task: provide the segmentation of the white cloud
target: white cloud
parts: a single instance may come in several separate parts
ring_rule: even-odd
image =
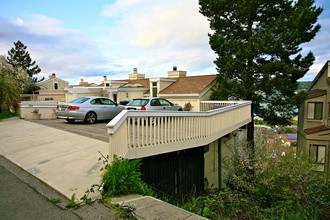
[[[213,62],[215,58],[215,54],[210,48],[207,35],[210,29],[206,18],[199,13],[198,1],[184,0],[178,1],[172,0],[157,2],[149,0],[141,1],[131,1],[119,0],[113,4],[103,8],[102,14],[111,17],[117,15],[116,23],[109,28],[109,37],[117,40],[114,42],[108,42],[109,48],[115,48],[121,51],[117,60],[120,64],[122,70],[134,67],[148,71],[147,76],[166,76],[166,71],[170,70],[173,65],[177,65],[185,70],[192,69],[188,74],[206,69],[210,67],[215,68]]]
[[[59,20],[42,15],[38,14],[33,14],[28,21],[24,22],[26,27],[29,31],[31,34],[36,35],[57,37],[60,36],[64,36],[67,34],[77,32],[77,31],[67,29],[63,27],[63,22]]]
[[[14,25],[15,24],[18,26],[24,26],[25,22],[20,18],[18,18],[14,21]]]
[[[140,4],[143,4],[143,1],[139,0],[117,0],[112,4],[107,4],[104,6],[103,7],[101,13],[102,16],[111,17],[124,16],[131,12],[131,13],[135,13],[134,12],[132,9],[136,8],[138,9],[140,8]]]

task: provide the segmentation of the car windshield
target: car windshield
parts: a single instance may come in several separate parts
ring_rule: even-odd
[[[144,99],[134,99],[130,101],[127,105],[128,106],[145,106],[148,102],[150,100]]]
[[[90,99],[86,97],[79,97],[81,98],[77,98],[70,101],[67,103],[83,103],[88,100]]]

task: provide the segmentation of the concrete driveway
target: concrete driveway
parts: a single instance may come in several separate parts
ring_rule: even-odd
[[[75,193],[77,199],[81,198],[89,187],[93,184],[100,183],[102,174],[100,170],[103,164],[97,160],[100,156],[99,151],[104,155],[107,155],[109,146],[108,142],[103,141],[62,130],[42,124],[42,122],[51,123],[53,127],[57,122],[61,124],[62,122],[55,120],[39,120],[37,123],[16,118],[0,121],[0,154],[23,169],[27,171],[51,187],[56,191],[69,198]],[[127,196],[128,197],[113,198],[113,202],[122,202],[136,206],[135,213],[143,219],[166,219],[170,220],[175,219],[185,219],[189,220],[206,219],[199,216],[149,196],[142,197],[137,195]],[[90,131],[97,130],[82,124],[65,124],[64,128],[77,128],[80,126],[87,136],[93,136]],[[107,210],[105,209],[95,209],[94,211],[88,210],[84,215],[91,213],[89,216],[100,216],[100,210]],[[108,211],[105,211],[102,218],[85,218],[88,219],[110,219]],[[95,124],[95,126],[103,126],[106,133],[106,123],[102,124]],[[99,197],[98,193],[91,196],[94,199]],[[77,131],[80,129],[72,129]]]
[[[54,120],[28,120],[28,121],[36,123],[50,127],[77,134],[96,139],[102,141],[109,142],[109,137],[107,133],[107,129],[106,126],[109,122],[109,120],[105,121],[99,121],[93,124],[85,124],[85,123],[81,121],[77,121],[73,123],[69,123],[65,120],[61,119],[58,119]]]
[[[106,142],[69,132],[32,122],[16,118],[3,121],[0,122],[0,154],[18,165],[46,183],[70,199],[74,192],[79,199],[92,184],[100,183],[101,177],[101,172],[100,170],[103,164],[97,160],[100,156],[99,150],[104,155],[108,155],[109,144]],[[58,120],[49,120],[51,124]]]

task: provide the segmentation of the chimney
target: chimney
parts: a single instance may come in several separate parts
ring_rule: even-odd
[[[107,79],[107,76],[103,76],[104,81],[108,80]]]
[[[56,78],[56,74],[54,73],[51,74],[53,75],[49,75],[49,79],[53,79]]]
[[[173,66],[173,70],[172,71],[168,71],[168,78],[173,78],[186,77],[186,73],[187,73],[186,71],[182,71],[177,69],[177,66]]]
[[[129,74],[129,80],[145,79],[143,78],[145,78],[145,74],[139,74],[137,68],[133,68],[133,72]]]
[[[86,82],[82,79],[80,79],[79,85],[82,86],[87,86],[88,84],[88,82]]]

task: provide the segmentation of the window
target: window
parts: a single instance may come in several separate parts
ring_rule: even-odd
[[[322,102],[310,102],[309,104],[308,102],[307,119],[309,119],[322,120],[323,104]]]
[[[117,103],[117,94],[113,94],[113,101]]]
[[[95,99],[90,102],[92,105],[98,104],[101,104],[99,99]]]
[[[115,105],[111,100],[107,99],[100,99],[100,103],[104,105]]]
[[[152,82],[152,97],[157,97],[157,89],[158,91],[157,86],[157,82]]]
[[[330,118],[330,103],[329,101],[328,110],[328,118]]]
[[[168,101],[163,99],[159,99],[160,104],[163,106],[171,106],[171,103]]]
[[[153,106],[160,106],[161,105],[157,99],[153,99],[152,101],[151,99],[150,105]]]
[[[58,90],[58,83],[54,83],[54,89],[57,90]]]
[[[314,145],[310,145],[309,153],[311,160],[311,162],[316,164],[318,165],[317,168],[318,171],[324,171],[325,159],[326,147],[325,145],[321,145],[313,144]]]

